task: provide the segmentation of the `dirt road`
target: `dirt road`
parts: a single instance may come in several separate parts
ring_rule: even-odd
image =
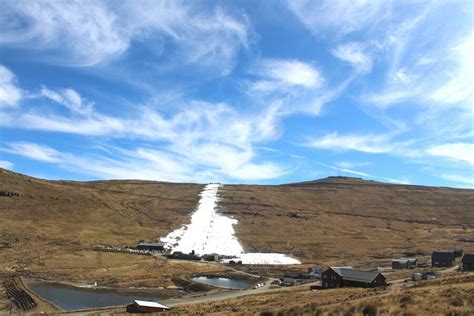
[[[162,303],[171,307],[173,306],[198,303],[218,301],[233,298],[249,295],[252,295],[277,291],[284,291],[292,288],[283,288],[281,287],[271,288],[271,283],[273,279],[265,282],[263,286],[257,289],[252,289],[234,290],[226,292],[215,293],[206,295],[206,294],[198,296],[189,296],[161,301]],[[315,284],[319,282],[317,282],[305,283],[296,287],[308,287]]]
[[[277,279],[268,279],[261,288],[255,289],[232,290],[232,291],[208,294],[208,295],[205,294],[197,296],[188,296],[180,298],[165,300],[162,301],[162,303],[171,307],[179,305],[200,303],[217,301],[249,295],[259,294],[276,291],[285,291],[285,288],[279,287],[275,288],[271,288],[271,282]],[[398,290],[408,286],[412,286],[411,278],[403,278],[390,281],[389,292],[385,292],[377,296],[383,296],[388,295]],[[444,274],[456,271],[458,266],[453,267],[438,271],[441,273]],[[298,287],[302,286],[307,287],[319,283],[319,281],[315,282],[307,283],[298,286]],[[233,271],[249,275],[248,273],[240,271],[236,269],[232,269]]]

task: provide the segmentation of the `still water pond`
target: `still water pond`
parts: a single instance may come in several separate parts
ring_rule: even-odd
[[[211,277],[199,276],[197,277],[193,277],[192,280],[196,282],[213,286],[225,288],[238,289],[245,289],[247,288],[251,285],[248,281],[240,279],[233,279],[217,277]]]
[[[156,300],[156,298],[130,295],[131,294],[120,294],[113,291],[93,289],[91,288],[78,288],[70,287],[58,284],[40,283],[36,284],[30,284],[30,288],[38,295],[54,303],[61,309],[66,311],[71,310],[92,308],[127,304],[132,303],[134,299],[151,300]]]

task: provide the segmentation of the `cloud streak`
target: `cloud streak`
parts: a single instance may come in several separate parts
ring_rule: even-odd
[[[52,163],[60,161],[60,153],[57,151],[47,146],[41,145],[25,142],[16,142],[7,144],[7,147],[2,149],[2,151],[14,154],[16,154],[35,160]]]
[[[23,109],[0,116],[1,126],[58,133],[65,133],[83,136],[99,136],[120,140],[138,140],[147,144],[146,146],[137,146],[134,150],[114,147],[110,150],[120,157],[111,159],[101,155],[75,155],[71,153],[63,153],[49,146],[27,142],[10,142],[2,150],[7,153],[21,156],[38,161],[56,164],[67,169],[116,178],[121,178],[127,175],[139,178],[181,181],[190,180],[202,182],[220,179],[232,179],[232,181],[252,181],[277,178],[287,173],[289,169],[277,163],[258,159],[258,152],[255,148],[258,144],[278,138],[279,134],[278,106],[270,106],[258,113],[247,114],[241,113],[226,103],[213,103],[191,100],[175,114],[166,116],[147,107],[139,107],[135,117],[124,118],[111,116],[95,110],[92,102],[86,100],[76,91],[70,88],[54,90],[42,86],[40,93],[28,95],[28,102],[34,103],[43,98],[70,110],[68,115],[46,114],[33,108],[29,110]],[[155,142],[161,142],[160,150],[152,149]],[[153,172],[149,173],[137,166],[144,166]]]
[[[288,0],[287,4],[289,8],[304,25],[312,32],[316,35],[320,36],[326,31],[330,30],[343,35],[359,30],[364,27],[370,27],[377,23],[381,16],[383,16],[383,10],[389,5],[388,1],[352,1],[350,2],[342,0],[322,1],[298,0]]]
[[[13,107],[17,106],[22,97],[22,93],[21,89],[17,85],[15,76],[9,69],[2,65],[0,65],[0,108]]]
[[[93,103],[85,101],[75,90],[68,88],[57,92],[49,89],[43,86],[41,90],[41,95],[55,102],[63,105],[67,107],[71,112],[87,116],[93,113]]]
[[[474,143],[451,143],[447,144],[438,145],[431,147],[427,151],[429,155],[446,158],[455,161],[469,164],[474,167]]]
[[[424,181],[430,177],[443,181],[464,175],[473,166],[472,158],[474,84],[472,16],[465,3],[369,1],[287,1],[289,11],[267,16],[245,2],[239,4],[140,0],[110,1],[63,1],[41,0],[37,2],[15,1],[0,3],[0,46],[4,66],[0,66],[0,121],[4,155],[18,155],[77,172],[115,178],[129,176],[166,180],[193,181],[226,179],[232,181],[260,181],[295,174],[284,178],[290,180],[306,176],[304,159],[308,154],[327,155],[330,164],[358,176],[371,176],[351,161],[367,161],[372,171],[383,167],[375,163],[387,156],[399,173],[405,165],[422,165],[430,175],[417,175]],[[8,157],[20,171],[23,161]],[[71,148],[58,147],[71,141]],[[137,165],[151,171],[147,174]],[[93,148],[84,150],[85,143]]]
[[[353,65],[355,69],[362,73],[366,73],[371,71],[372,67],[372,62],[371,58],[365,51],[365,45],[361,43],[355,42],[349,42],[351,43],[342,44],[333,49],[331,52],[333,55],[341,60],[349,63]]]
[[[307,141],[304,145],[308,147],[327,150],[340,151],[354,150],[369,153],[386,153],[390,152],[394,149],[390,143],[391,136],[387,135],[365,134],[367,135],[359,134],[355,134],[341,135],[337,132],[333,132],[311,140]]]
[[[320,87],[323,81],[321,73],[314,67],[310,64],[295,60],[283,60],[270,59],[262,61],[255,72],[264,79],[252,83],[252,90],[263,92],[268,92],[268,93],[283,89],[288,90],[296,87],[309,88],[316,88]]]
[[[107,156],[96,153],[92,155],[84,154],[76,154],[59,151],[51,147],[39,144],[26,142],[7,143],[1,151],[39,161],[54,164],[69,171],[88,174],[100,178],[157,180],[176,182],[198,182],[203,183],[217,181],[255,181],[276,178],[285,174],[289,171],[276,164],[270,162],[258,163],[252,162],[253,154],[242,152],[221,144],[208,144],[204,146],[197,146],[187,151],[183,151],[170,147],[166,150],[157,150],[144,147],[137,147],[133,149],[124,149],[111,147],[107,148]],[[111,156],[121,158],[110,158]]]
[[[12,162],[4,160],[0,160],[0,168],[8,169],[9,170],[13,169],[14,164]]]
[[[179,58],[181,62],[201,64],[215,67],[225,75],[233,68],[233,64],[240,47],[248,48],[250,28],[246,16],[233,17],[225,13],[223,9],[207,10],[192,5],[174,1],[151,1],[145,0],[123,1],[113,4],[108,1],[58,1],[42,0],[32,3],[26,1],[6,2],[2,3],[2,15],[0,37],[0,46],[24,49],[36,48],[38,57],[56,63],[73,66],[91,66],[107,63],[121,57],[129,48],[132,41],[154,43],[155,47],[154,51],[159,59],[163,50],[163,40],[170,40],[175,44],[169,47],[174,55]]]

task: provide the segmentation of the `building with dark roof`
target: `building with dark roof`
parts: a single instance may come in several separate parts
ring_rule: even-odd
[[[462,259],[462,270],[465,271],[474,271],[474,254],[464,254],[464,255]]]
[[[432,255],[432,267],[451,267],[455,265],[455,257],[453,252],[433,252]]]
[[[140,242],[136,247],[136,249],[140,250],[155,251],[163,251],[164,249],[164,245],[161,243],[150,243]]]
[[[280,285],[283,286],[293,286],[297,284],[297,280],[293,278],[283,277],[285,278],[280,279]]]
[[[202,256],[202,259],[206,261],[219,261],[219,255],[216,253],[212,253],[210,254],[206,254]]]
[[[322,273],[321,277],[322,287],[325,288],[353,287],[371,287],[386,286],[386,278],[380,273],[376,271],[365,271],[357,270],[351,267],[330,267]]]
[[[178,251],[171,253],[173,254],[168,255],[168,258],[172,259],[189,260],[201,260],[201,257],[195,254],[194,249],[192,252],[188,254]]]
[[[417,267],[417,259],[415,258],[400,258],[398,259],[392,259],[392,269],[413,269]]]

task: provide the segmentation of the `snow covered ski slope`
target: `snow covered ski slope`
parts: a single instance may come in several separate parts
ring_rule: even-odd
[[[232,255],[236,256],[242,253],[243,249],[234,235],[233,225],[237,223],[237,220],[218,214],[215,209],[217,205],[218,197],[217,199],[218,184],[208,184],[201,193],[201,198],[199,202],[198,208],[192,215],[191,220],[191,224],[185,226],[172,232],[160,240],[174,251],[180,251],[184,253],[190,253],[193,249],[197,255],[201,255],[215,253],[225,255]]]
[[[237,220],[218,213],[216,210],[218,199],[217,193],[219,188],[219,184],[208,184],[200,194],[201,198],[197,210],[191,215],[191,223],[180,228],[172,232],[160,240],[165,243],[165,247],[174,251],[179,251],[185,253],[189,253],[194,250],[196,254],[200,255],[216,253],[220,255],[235,256],[237,260],[241,260],[243,264],[300,264],[298,260],[276,253],[245,253],[243,249],[235,235],[233,225],[237,224]]]

